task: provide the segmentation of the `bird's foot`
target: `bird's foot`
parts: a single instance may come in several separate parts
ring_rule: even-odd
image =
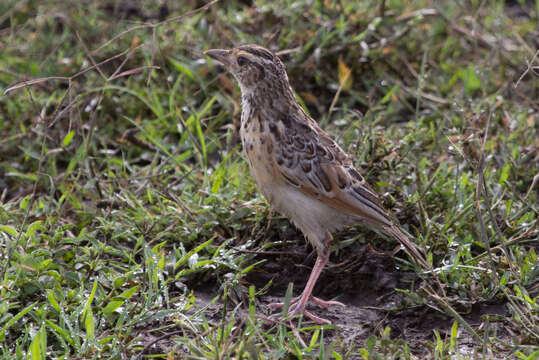
[[[327,319],[318,316],[308,311],[303,307],[299,306],[299,303],[296,303],[289,308],[288,315],[290,317],[297,315],[301,315],[301,314],[307,317],[313,321],[318,324],[331,324],[331,321]]]
[[[293,316],[302,314],[306,316],[316,323],[323,324],[331,324],[331,321],[320,317],[306,310],[307,301],[302,301],[302,297],[299,296],[291,299],[290,305],[287,316]],[[328,301],[315,297],[311,295],[308,300],[310,300],[320,306],[326,309],[330,306],[335,305],[342,306],[346,306],[342,303],[337,301]],[[272,310],[281,309],[284,307],[284,303],[279,302],[267,304]]]
[[[324,300],[311,295],[310,298],[310,300],[317,304],[325,309],[326,309],[333,305],[345,307],[346,305],[338,301],[330,300]]]
[[[345,307],[346,305],[340,302],[331,300],[324,300],[317,297],[311,295],[309,299],[311,301],[315,303],[325,309],[329,308],[329,306],[335,305]],[[280,309],[281,309],[285,306],[283,302],[274,302],[276,303],[271,303],[267,305],[273,310]],[[290,304],[291,307],[300,301],[301,296],[298,296],[291,299]]]

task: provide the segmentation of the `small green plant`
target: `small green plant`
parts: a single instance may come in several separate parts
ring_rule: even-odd
[[[104,0],[90,2],[20,1],[0,1],[0,359],[88,358],[343,359],[534,359],[538,358],[537,171],[537,51],[537,10],[530,1],[368,1],[213,1],[194,8],[194,2],[161,3],[144,0],[118,7]],[[323,281],[328,287],[314,289],[348,304],[346,309],[326,310],[334,321],[334,326],[312,326],[304,319],[282,320],[264,307],[289,284],[312,266],[301,233],[269,208],[251,180],[237,135],[241,93],[231,80],[205,62],[204,49],[258,42],[280,53],[303,108],[321,123],[354,158],[354,164],[384,198],[387,206],[426,252],[433,267],[429,273],[416,270],[394,244],[373,233],[353,228],[336,236],[336,246]]]

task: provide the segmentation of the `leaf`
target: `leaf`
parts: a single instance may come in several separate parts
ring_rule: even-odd
[[[113,299],[115,300],[111,300],[103,310],[103,313],[107,315],[109,315],[111,314],[124,304],[125,300],[123,299]]]
[[[67,147],[71,142],[75,134],[75,132],[76,131],[72,130],[71,131],[67,133],[62,142],[62,147]]]
[[[29,238],[39,229],[43,227],[41,227],[42,221],[40,220],[38,220],[29,225],[27,230],[26,233],[27,238]]]
[[[265,262],[266,260],[263,259],[255,263],[250,265],[241,271],[242,276],[243,275],[246,274],[258,265],[259,265]]]
[[[124,297],[127,299],[131,298],[140,288],[142,286],[138,285],[137,285],[125,291],[119,296]]]
[[[86,333],[87,338],[91,340],[95,340],[95,323],[92,310],[93,309],[89,308],[86,314],[84,321]]]
[[[369,358],[369,353],[367,349],[363,348],[362,347],[359,351],[359,352],[364,360],[368,360]]]
[[[504,166],[501,173],[499,181],[499,184],[503,185],[504,183],[508,178],[511,165],[508,161]]]
[[[191,250],[175,263],[174,269],[178,269],[178,268],[186,263],[192,255],[197,253],[203,249],[211,244],[215,240],[214,236],[207,241]]]
[[[25,315],[32,310],[37,303],[33,303],[8,320],[5,324],[0,331],[0,342],[3,342],[5,339],[5,333],[7,329],[13,325]]]
[[[386,326],[384,329],[384,330],[382,334],[382,339],[390,339],[390,335],[391,329],[389,326]]]
[[[400,87],[397,83],[397,85],[394,85],[386,94],[382,99],[380,102],[383,104],[385,104],[391,100],[392,100],[395,93],[397,91],[401,88]]]
[[[318,104],[319,102],[318,98],[313,94],[309,92],[302,92],[298,94],[295,95],[298,95],[306,102],[313,104]]]
[[[31,342],[29,351],[30,355],[30,359],[34,360],[38,360],[45,359],[45,355],[47,351],[47,334],[44,327],[34,336]]]
[[[126,300],[130,298],[140,289],[140,285],[137,285],[125,291],[117,297],[110,301],[108,305],[103,309],[103,313],[107,315],[109,315],[115,311],[121,306],[125,303]]]
[[[467,95],[470,95],[481,88],[481,84],[480,81],[475,72],[475,68],[474,66],[470,64],[466,69],[466,70],[461,71],[461,79],[463,80],[464,84],[465,91]]]
[[[93,301],[97,288],[97,279],[95,279],[91,293],[86,302],[84,307],[82,316],[86,329],[86,335],[93,340],[94,336],[94,322],[92,310],[91,305]]]
[[[193,73],[188,67],[187,65],[180,62],[171,58],[168,58],[169,62],[178,70],[192,80],[195,80]]]
[[[0,231],[4,232],[13,237],[17,237],[18,233],[16,229],[12,226],[8,225],[0,225]]]
[[[457,349],[457,345],[458,329],[458,322],[456,321],[454,321],[451,331],[450,344],[451,349],[452,353],[456,353]]]
[[[65,176],[69,175],[77,165],[78,164],[83,160],[86,153],[86,141],[84,141],[79,147],[77,151],[75,156],[71,158],[71,159],[66,170],[66,172]]]
[[[319,336],[320,334],[320,329],[316,329],[311,338],[309,345],[309,347],[313,348],[316,344]]]
[[[56,310],[56,311],[61,312],[61,308],[57,300],[57,298],[53,291],[49,289],[48,291],[47,289],[47,297],[51,306]]]
[[[37,333],[33,339],[31,343],[29,351],[31,355],[30,359],[35,360],[39,360],[43,359],[41,352],[40,339],[40,333]]]
[[[4,175],[7,177],[14,177],[19,178],[23,180],[32,181],[37,181],[37,176],[33,174],[25,174],[17,172],[9,172]]]
[[[66,340],[70,345],[75,346],[75,342],[74,341],[71,337],[69,332],[64,329],[60,327],[50,320],[45,320],[45,321],[50,328],[58,334],[62,336],[62,338]]]
[[[47,353],[47,338],[46,329],[42,324],[42,327],[39,334],[40,339],[39,343],[40,343],[42,357],[45,359],[47,357],[43,356]]]
[[[353,81],[352,78],[351,69],[343,62],[342,57],[339,57],[338,62],[338,72],[339,84],[343,91],[349,90],[352,85]]]

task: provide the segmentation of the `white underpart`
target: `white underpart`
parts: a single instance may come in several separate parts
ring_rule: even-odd
[[[347,225],[358,222],[356,217],[342,213],[334,208],[327,205],[320,201],[305,194],[299,190],[283,182],[282,185],[267,185],[262,192],[276,210],[290,219],[305,235],[314,246],[323,246],[325,234],[329,231],[330,233]]]

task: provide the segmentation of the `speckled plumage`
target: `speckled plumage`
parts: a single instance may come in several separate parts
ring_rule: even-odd
[[[305,311],[305,305],[318,275],[313,273],[318,265],[323,267],[329,256],[330,234],[346,225],[361,223],[397,238],[415,259],[424,259],[413,244],[398,228],[389,213],[384,209],[378,196],[369,186],[354,167],[351,159],[328,134],[324,132],[312,118],[306,114],[295,98],[283,64],[279,58],[265,48],[255,45],[246,45],[229,50],[210,50],[206,54],[222,63],[234,76],[239,83],[242,95],[241,137],[252,174],[258,188],[275,209],[286,216],[298,227],[317,250],[319,257],[311,278],[315,276],[309,292],[307,288],[301,298],[294,303],[289,314],[304,313],[317,322],[328,322]],[[315,298],[317,303],[326,303]]]

